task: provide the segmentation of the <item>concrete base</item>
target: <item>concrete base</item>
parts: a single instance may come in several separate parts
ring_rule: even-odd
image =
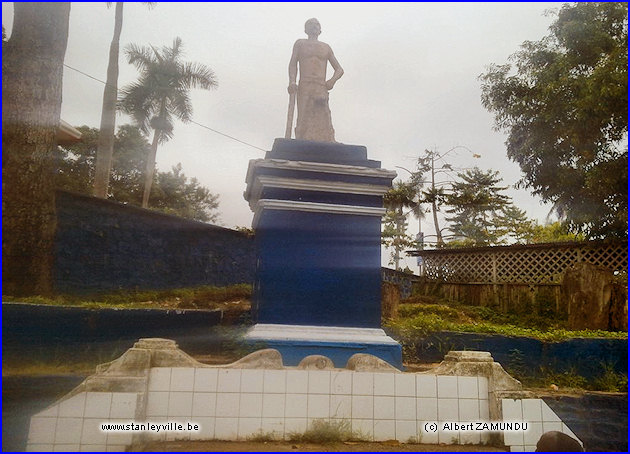
[[[349,358],[356,353],[366,353],[380,358],[398,369],[403,371],[401,345],[386,334],[382,329],[293,325],[275,324],[257,324],[246,334],[246,341],[253,343],[261,343],[266,348],[271,348],[280,351],[285,366],[297,366],[304,357],[311,355],[323,355],[331,359],[336,367],[341,368],[345,367]]]

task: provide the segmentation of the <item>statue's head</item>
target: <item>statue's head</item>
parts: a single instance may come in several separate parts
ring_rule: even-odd
[[[313,36],[311,35],[318,36],[321,32],[321,26],[319,22],[316,18],[312,18],[308,20],[307,20],[305,24],[305,33],[309,36]]]

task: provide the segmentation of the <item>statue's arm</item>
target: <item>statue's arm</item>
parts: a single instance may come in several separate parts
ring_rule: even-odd
[[[332,50],[329,47],[329,55],[328,59],[331,65],[334,70],[332,77],[326,82],[326,86],[328,90],[331,90],[338,79],[341,78],[344,73],[343,69],[336,58]]]
[[[289,81],[288,92],[291,94],[297,91],[297,86],[296,81],[297,77],[298,65],[299,41],[296,41],[294,45],[292,55],[289,64],[288,73],[289,71]]]

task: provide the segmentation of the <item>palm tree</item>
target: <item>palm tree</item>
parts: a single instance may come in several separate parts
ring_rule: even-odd
[[[142,207],[147,208],[155,170],[155,161],[158,144],[168,141],[173,135],[173,122],[175,118],[187,123],[192,119],[192,106],[189,94],[191,88],[211,89],[218,85],[212,70],[200,63],[181,62],[182,50],[182,41],[178,36],[174,41],[172,47],[165,46],[160,50],[152,46],[137,46],[132,44],[126,48],[128,62],[136,66],[140,72],[139,80],[124,88],[119,103],[121,110],[130,115],[139,128],[147,135],[152,128],[153,134],[151,152],[147,161]]]
[[[104,90],[100,129],[97,151],[93,192],[94,197],[107,198],[112,162],[115,127],[116,104],[118,93],[117,87],[119,68],[118,70],[119,45],[123,21],[123,2],[116,2],[115,11],[115,20],[114,35],[110,45],[106,84]],[[144,2],[151,9],[155,2]],[[111,5],[111,1],[107,3],[108,9]]]

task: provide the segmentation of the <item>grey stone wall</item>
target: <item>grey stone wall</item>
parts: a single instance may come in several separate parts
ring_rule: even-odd
[[[57,192],[57,226],[54,278],[57,292],[72,293],[103,292],[124,289],[163,289],[211,285],[220,286],[253,282],[255,261],[253,238],[241,232],[91,197],[62,192]]]

